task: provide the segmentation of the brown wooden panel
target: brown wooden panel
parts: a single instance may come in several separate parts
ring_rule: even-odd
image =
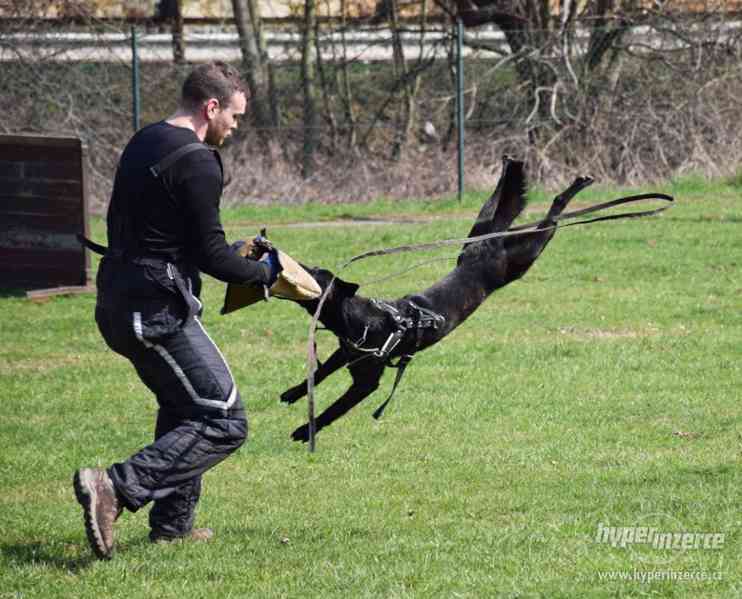
[[[85,148],[79,139],[64,137],[10,135],[0,137],[0,288],[47,288],[55,286],[82,285],[87,284],[89,259],[86,252],[74,239],[74,234],[87,231],[85,164]]]
[[[23,163],[14,161],[4,160],[0,160],[0,177],[11,178],[15,179],[22,175]]]
[[[36,303],[42,303],[55,296],[64,296],[86,294],[91,294],[96,292],[96,287],[93,285],[88,285],[84,286],[61,286],[48,289],[43,289],[28,291],[26,297],[30,300]]]
[[[46,196],[27,196],[9,195],[6,193],[0,193],[0,214],[4,215],[49,214],[68,215],[73,214],[80,216],[78,213],[82,204],[82,199],[80,195],[68,196],[57,196],[53,198]],[[3,181],[0,179],[0,189],[3,189]]]
[[[88,216],[89,205],[88,201],[90,196],[89,187],[89,178],[87,168],[89,155],[89,151],[86,144],[81,144],[81,166],[82,188],[83,191],[82,196],[83,203],[82,210],[84,235],[89,239],[91,238],[89,227]],[[88,250],[84,250],[84,264],[88,280],[92,280],[91,252]]]
[[[72,263],[81,259],[80,252],[76,250],[68,250],[53,248],[0,248],[0,268],[7,272],[11,272],[22,266],[27,266],[33,264],[44,264],[52,267],[56,267],[56,265]]]
[[[0,210],[0,237],[5,232],[16,229],[31,230],[36,230],[42,232],[52,232],[72,234],[84,231],[84,223],[81,215],[73,212],[63,213],[45,213],[41,212],[33,213],[29,212],[25,213],[5,214]]]
[[[22,163],[22,176],[25,178],[51,180],[65,180],[80,181],[80,161],[78,155],[76,160],[44,160],[26,161]]]
[[[79,156],[79,149],[67,147],[36,145],[28,145],[14,146],[0,143],[0,160],[4,160],[12,162],[37,161],[43,155],[46,160],[57,161],[69,161],[72,156],[73,158],[76,152]]]
[[[79,149],[81,146],[81,142],[78,138],[62,136],[52,136],[34,135],[6,135],[0,136],[0,148],[3,146],[9,146],[17,149],[29,146],[35,147],[56,148],[67,150],[74,149]]]
[[[0,248],[24,248],[44,250],[56,248],[62,250],[71,250],[78,251],[82,248],[75,235],[82,232],[82,228],[79,223],[68,225],[64,231],[59,227],[42,227],[23,221],[8,224],[4,222],[0,223]]]
[[[52,199],[61,198],[77,198],[81,203],[82,189],[81,181],[69,181],[18,179],[1,179],[0,184],[4,196],[43,197]]]
[[[0,248],[0,285],[5,288],[38,288],[69,284],[82,285],[86,283],[86,275],[83,263],[83,257],[81,251],[75,251],[55,249],[41,250],[32,248],[14,249]]]

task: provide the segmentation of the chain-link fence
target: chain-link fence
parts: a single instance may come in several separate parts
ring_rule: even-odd
[[[635,183],[696,171],[715,176],[734,173],[742,153],[740,107],[742,92],[742,22],[727,14],[642,14],[634,19],[556,21],[548,27],[505,31],[493,25],[466,28],[464,64],[465,164],[468,189],[489,187],[503,153],[527,158],[531,178],[554,189],[579,172],[604,181]],[[302,73],[302,29],[300,23],[264,24],[266,62],[270,68],[269,115],[247,127],[223,150],[228,174],[225,202],[258,201],[352,201],[381,196],[414,197],[452,193],[456,190],[455,26],[447,15],[431,18],[424,14],[402,20],[387,17],[364,21],[323,20],[318,26],[315,44],[316,118],[308,127]],[[89,145],[91,205],[99,211],[105,208],[117,159],[132,132],[132,26],[136,27],[140,62],[141,125],[162,119],[174,110],[180,84],[193,61],[222,59],[245,65],[238,34],[231,22],[186,27],[182,40],[174,42],[169,28],[148,22],[131,23],[89,19],[64,26],[46,19],[0,19],[0,103],[2,132],[69,133],[79,136]],[[306,170],[306,137],[313,135],[312,170]]]

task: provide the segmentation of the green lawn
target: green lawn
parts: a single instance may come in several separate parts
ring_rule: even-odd
[[[742,188],[687,180],[653,188],[675,194],[678,204],[660,217],[561,230],[525,279],[499,291],[449,338],[415,358],[383,419],[376,423],[370,416],[391,387],[394,372],[388,372],[378,392],[319,435],[316,454],[289,440],[289,432],[306,419],[306,401],[289,407],[277,403],[280,392],[304,378],[309,317],[290,302],[273,301],[220,317],[223,285],[206,279],[204,322],[230,362],[250,414],[251,438],[244,448],[207,475],[197,524],[215,527],[218,537],[208,545],[150,546],[145,511],[124,515],[117,526],[118,553],[110,563],[92,560],[70,483],[75,468],[120,461],[150,440],[156,405],[127,362],[106,349],[93,321],[94,296],[55,298],[42,305],[11,296],[1,298],[0,390],[5,411],[0,421],[0,599],[40,598],[443,597],[742,597],[740,553],[740,461],[742,449]],[[380,202],[364,205],[239,208],[225,213],[229,238],[250,236],[264,223],[276,245],[304,262],[333,268],[353,255],[372,248],[464,236],[485,194],[471,194],[462,202]],[[370,282],[425,260],[438,259],[397,278],[361,288],[364,296],[393,297],[424,288],[453,266],[456,248],[433,253],[369,259],[343,272],[344,279]],[[656,549],[646,544],[613,545],[600,538],[601,526],[724,535],[721,549]],[[340,372],[317,388],[319,408],[338,397],[350,379]],[[603,201],[628,190],[599,190],[581,193],[579,203]],[[358,224],[349,217],[430,220],[386,225]],[[292,227],[291,222],[348,219],[344,226]],[[332,351],[332,338],[320,332],[320,355]],[[621,578],[703,577],[708,580],[621,580]],[[101,221],[92,226],[96,240],[106,241]],[[534,193],[536,205],[545,208],[544,193]]]

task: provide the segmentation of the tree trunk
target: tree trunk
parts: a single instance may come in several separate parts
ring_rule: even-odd
[[[232,0],[232,5],[236,27],[238,32],[243,65],[251,95],[250,101],[252,118],[261,142],[267,147],[270,137],[270,129],[278,125],[278,114],[276,110],[271,70],[262,33],[261,20],[256,0]]]
[[[605,57],[619,43],[624,35],[630,28],[630,22],[625,18],[616,15],[616,0],[598,0],[588,13],[593,18],[593,22],[584,68],[587,73],[597,72],[603,64]]]
[[[399,17],[399,8],[397,0],[390,0],[389,4],[390,12],[390,23],[392,30],[392,35],[395,76],[402,81],[399,106],[397,114],[395,132],[391,155],[393,160],[401,159],[404,149],[408,142],[415,120],[415,103],[419,85],[419,80],[423,58],[424,39],[426,32],[427,8],[427,0],[422,0],[421,14],[420,55],[417,62],[412,71],[408,68],[402,41]]]
[[[533,107],[527,120],[530,140],[535,141],[538,137],[538,131],[551,118],[549,94],[556,94],[558,78],[543,57],[550,54],[548,46],[553,42],[553,25],[550,17],[549,0],[514,0],[504,3],[487,0],[454,0],[457,7],[457,13],[466,27],[476,26],[488,23],[494,23],[502,30],[512,53],[515,57],[514,66],[519,79],[525,85]]]
[[[161,31],[164,23],[169,23],[171,32],[171,42],[173,54],[173,59],[176,64],[183,64],[185,61],[185,49],[183,33],[184,25],[182,11],[182,0],[162,0],[158,3],[155,18],[160,23]]]
[[[174,0],[175,12],[172,22],[172,37],[173,57],[175,64],[185,64],[184,21],[182,11],[182,0]]]
[[[342,68],[338,73],[339,80],[338,87],[343,104],[345,121],[345,126],[347,129],[347,145],[353,152],[357,152],[356,143],[356,118],[353,103],[353,95],[350,81],[348,52],[346,35],[347,23],[348,0],[341,0],[341,33],[342,55]]]
[[[306,180],[313,175],[315,170],[315,154],[318,143],[319,132],[318,126],[316,78],[316,0],[305,0],[305,13],[302,52],[302,79],[304,100],[303,105],[303,129],[302,175]]]
[[[337,148],[338,132],[337,121],[333,107],[333,95],[331,87],[335,80],[334,76],[331,81],[326,68],[321,49],[319,23],[320,22],[316,22],[315,39],[315,52],[317,63],[317,72],[319,80],[324,111],[323,116],[324,120],[328,123],[330,131],[330,139],[331,153],[334,154]]]

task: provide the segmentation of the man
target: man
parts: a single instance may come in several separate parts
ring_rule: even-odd
[[[219,147],[236,127],[248,104],[245,89],[234,67],[217,62],[196,67],[184,82],[179,107],[167,120],[146,127],[135,134],[125,149],[118,167],[107,219],[109,247],[101,263],[97,278],[98,294],[95,319],[108,346],[131,361],[141,379],[156,396],[159,406],[154,442],[126,460],[104,469],[83,468],[74,474],[74,491],[84,510],[86,532],[93,551],[101,559],[110,559],[113,549],[113,524],[124,509],[135,511],[153,501],[150,517],[150,539],[154,542],[188,539],[205,540],[212,536],[210,529],[193,529],[195,509],[201,491],[201,475],[240,447],[246,438],[247,424],[244,408],[227,363],[198,320],[202,307],[198,298],[201,285],[199,270],[227,283],[272,285],[281,269],[274,250],[259,261],[241,257],[226,242],[218,211],[224,175],[218,153],[203,143]]]

